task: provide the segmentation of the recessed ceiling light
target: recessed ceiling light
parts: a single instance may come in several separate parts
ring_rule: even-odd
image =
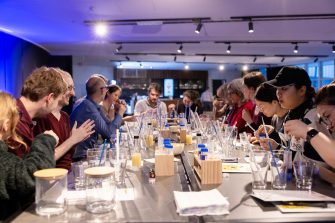
[[[247,65],[243,65],[242,70],[244,71],[248,71],[248,66]]]
[[[220,71],[223,71],[224,69],[224,65],[220,65],[219,68]]]
[[[189,65],[187,63],[184,67],[185,70],[188,70],[189,69]]]
[[[100,37],[102,37],[106,36],[108,32],[108,28],[106,24],[104,23],[97,23],[94,28],[95,34]]]

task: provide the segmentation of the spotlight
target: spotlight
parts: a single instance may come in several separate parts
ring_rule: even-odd
[[[118,46],[115,50],[116,52],[120,52],[122,49],[123,48],[121,44],[120,46]]]
[[[332,49],[332,53],[335,53],[335,44],[333,44]]]
[[[254,64],[256,62],[257,58],[258,57],[254,57],[253,62]]]
[[[224,65],[220,65],[219,68],[220,71],[223,71],[224,69]]]
[[[314,60],[314,63],[318,62],[319,58],[317,56]]]
[[[104,23],[97,23],[94,28],[95,34],[100,37],[102,37],[106,36],[106,35],[108,31],[107,25]]]
[[[174,56],[174,62],[176,62],[177,58],[177,56]]]
[[[182,43],[177,51],[178,53],[182,53],[183,46]]]
[[[248,66],[247,65],[243,65],[242,69],[243,71],[247,71],[248,70]]]
[[[294,51],[293,51],[296,55],[298,52],[298,45],[297,42],[294,48]]]
[[[204,63],[206,60],[206,56],[204,56],[203,61]]]
[[[285,61],[285,57],[284,56],[281,60],[281,64],[282,63]]]
[[[226,51],[229,55],[231,52],[231,45],[229,44]]]
[[[189,69],[189,65],[186,64],[184,67],[185,70],[188,70]]]
[[[125,56],[125,59],[128,61],[131,59],[127,56]]]
[[[199,34],[203,25],[201,22],[199,22],[196,28],[195,33]]]
[[[254,31],[253,24],[254,23],[250,20],[248,24],[248,31],[249,33],[253,33]]]

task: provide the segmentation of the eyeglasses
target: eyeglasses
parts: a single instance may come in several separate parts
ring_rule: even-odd
[[[75,87],[71,85],[67,87],[68,91],[76,90],[75,89]]]

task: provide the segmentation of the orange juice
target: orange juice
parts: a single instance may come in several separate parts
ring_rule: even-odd
[[[187,145],[191,145],[192,143],[192,135],[187,134],[186,137],[185,145],[186,144]]]
[[[135,167],[141,167],[141,154],[139,153],[133,153],[132,156],[132,166]]]
[[[154,144],[153,135],[147,135],[146,138],[146,143],[147,147],[152,147]]]

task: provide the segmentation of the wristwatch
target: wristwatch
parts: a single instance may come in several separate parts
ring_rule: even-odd
[[[308,131],[306,136],[306,140],[309,144],[310,142],[310,140],[320,132],[314,129],[312,129]]]

